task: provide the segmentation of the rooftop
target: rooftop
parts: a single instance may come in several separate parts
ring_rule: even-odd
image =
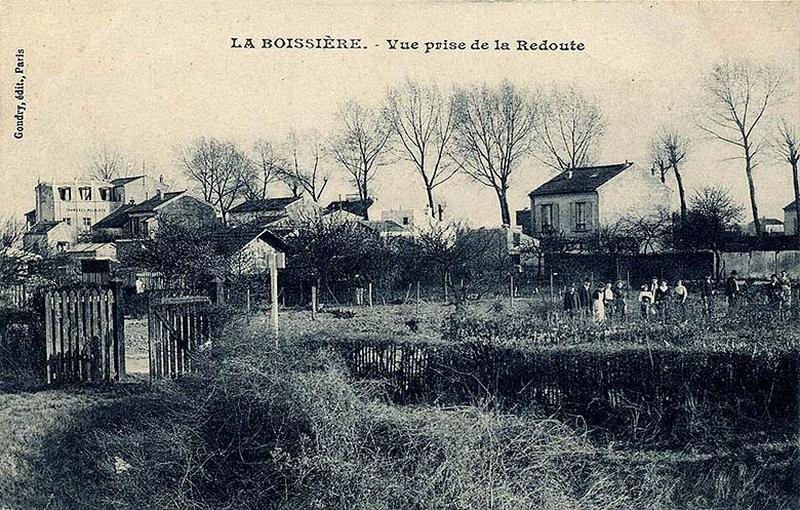
[[[570,171],[564,171],[529,193],[530,196],[553,195],[563,194],[584,193],[596,191],[599,187],[630,167],[634,163],[628,162],[619,164],[595,166],[575,168]]]
[[[172,192],[157,194],[150,198],[138,204],[133,205],[131,208],[127,210],[127,214],[137,214],[154,212],[159,207],[169,201],[185,193],[185,191],[178,191],[176,192]]]
[[[275,198],[271,198],[252,200],[246,201],[232,208],[229,212],[234,214],[239,213],[264,212],[272,212],[281,211],[291,204],[301,199],[298,197],[277,197]]]

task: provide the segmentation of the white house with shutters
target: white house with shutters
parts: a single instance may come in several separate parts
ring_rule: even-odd
[[[529,193],[531,221],[534,236],[558,233],[567,238],[585,238],[591,236],[600,226],[612,224],[626,217],[646,217],[662,209],[672,210],[672,190],[650,171],[630,162],[616,164],[576,168],[562,172]]]

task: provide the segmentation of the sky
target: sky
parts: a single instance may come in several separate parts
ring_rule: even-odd
[[[135,164],[184,186],[177,152],[201,135],[229,139],[248,149],[259,138],[281,141],[290,130],[332,132],[337,105],[351,99],[377,105],[389,87],[409,78],[435,82],[442,87],[507,79],[527,88],[571,83],[596,99],[608,119],[596,163],[631,161],[649,167],[648,142],[662,124],[684,128],[695,141],[684,171],[687,189],[723,183],[743,205],[749,203],[743,164],[732,147],[709,139],[695,128],[702,117],[702,79],[716,61],[740,57],[785,67],[793,91],[800,92],[800,3],[455,3],[451,2],[303,3],[117,2],[32,2],[0,3],[0,183],[0,216],[19,215],[33,208],[36,182],[82,175],[94,153],[104,146],[119,151]],[[388,50],[387,38],[413,41],[484,41],[548,40],[584,42],[583,52],[459,51],[432,52]],[[493,191],[459,177],[435,190],[450,216],[467,218],[475,225],[496,225],[501,220]],[[377,198],[376,210],[401,207],[422,208],[425,204],[424,188],[407,162],[380,168],[372,192]],[[755,176],[761,214],[778,218],[793,195],[789,167],[765,153]],[[361,38],[367,49],[346,51],[231,49],[231,37],[325,37]],[[530,157],[517,167],[510,192],[512,210],[527,206],[527,193],[554,174]],[[25,49],[25,106],[23,139],[15,139],[15,52]],[[768,135],[778,114],[800,119],[796,96],[764,120],[763,133]],[[352,191],[341,172],[326,190],[324,201]]]

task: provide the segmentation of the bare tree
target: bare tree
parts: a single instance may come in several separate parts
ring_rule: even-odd
[[[507,197],[511,177],[519,162],[531,149],[533,127],[536,117],[536,104],[526,92],[505,79],[497,88],[491,88],[487,85],[474,85],[458,90],[455,95],[455,152],[459,160],[460,169],[473,180],[494,190],[499,202],[502,224],[510,225],[511,221]]]
[[[338,112],[339,133],[332,138],[330,145],[331,154],[335,161],[347,170],[351,177],[351,181],[356,188],[362,201],[369,200],[369,186],[375,176],[377,168],[388,163],[387,157],[391,132],[390,127],[383,112],[369,108],[355,101],[348,101],[341,106]]]
[[[253,149],[253,154],[251,158],[252,166],[243,184],[243,195],[246,200],[255,200],[267,198],[270,184],[279,179],[281,171],[285,167],[286,163],[273,143],[264,139],[260,139],[255,142]]]
[[[279,171],[279,177],[289,189],[295,197],[305,192],[314,202],[319,202],[330,179],[330,173],[324,155],[324,147],[317,132],[304,133],[302,137],[293,131],[289,135],[287,140],[288,152],[288,160]]]
[[[687,215],[687,204],[685,188],[681,171],[682,164],[686,159],[692,144],[687,136],[674,129],[662,128],[651,142],[651,155],[654,167],[660,171],[661,182],[666,182],[666,175],[671,169],[675,176],[680,202],[680,215],[681,221],[686,221]]]
[[[185,150],[183,156],[184,170],[186,175],[198,185],[206,201],[214,205],[220,212],[223,222],[227,222],[228,212],[237,199],[242,197],[246,188],[245,183],[252,178],[253,164],[246,154],[229,141],[220,141],[213,138],[198,138],[191,147]]]
[[[596,101],[583,95],[573,86],[560,90],[555,87],[541,99],[540,114],[534,128],[535,133],[534,142],[536,157],[545,164],[559,171],[591,165],[598,144],[605,133],[606,125],[604,115]]]
[[[780,160],[788,163],[791,167],[794,192],[794,199],[793,206],[796,217],[794,234],[800,236],[800,181],[798,175],[798,161],[800,158],[800,146],[798,143],[798,129],[796,124],[785,119],[781,119],[777,124],[776,133],[772,144],[773,150]]]
[[[705,125],[699,126],[716,139],[739,148],[743,152],[741,157],[745,162],[745,171],[748,182],[752,214],[757,235],[761,236],[763,232],[759,217],[753,171],[758,164],[756,158],[763,146],[756,130],[769,109],[784,99],[784,85],[782,73],[774,67],[754,64],[746,60],[740,61],[724,61],[714,66],[711,72],[706,78],[705,88],[707,93],[708,113]]]
[[[107,182],[124,175],[131,169],[131,165],[120,152],[104,146],[93,155],[86,172],[87,177],[91,179]]]
[[[453,177],[459,169],[451,157],[454,139],[455,111],[453,97],[443,97],[435,84],[423,84],[407,79],[403,86],[390,90],[387,97],[389,122],[400,143],[400,150],[403,154],[402,158],[410,161],[421,178],[425,187],[428,205],[431,215],[436,216],[433,190]]]

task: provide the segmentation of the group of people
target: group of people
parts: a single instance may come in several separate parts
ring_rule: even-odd
[[[568,286],[564,295],[563,308],[566,315],[572,318],[577,316],[592,317],[596,322],[612,321],[616,317],[624,319],[628,310],[627,301],[628,296],[625,282],[620,280],[614,284],[601,282],[595,286],[587,278],[580,287],[573,283]],[[649,283],[641,286],[638,295],[639,314],[641,318],[646,320],[653,318],[664,321],[672,317],[685,318],[687,311],[688,289],[683,280],[677,280],[672,288],[667,281],[653,277]],[[782,314],[791,302],[791,280],[786,270],[778,274],[772,274],[766,288],[767,302],[776,305]],[[718,295],[715,279],[709,274],[699,285],[699,290],[702,313],[709,316],[713,315]],[[743,293],[743,289],[739,282],[737,273],[734,269],[723,283],[721,290],[729,309],[735,307]]]

